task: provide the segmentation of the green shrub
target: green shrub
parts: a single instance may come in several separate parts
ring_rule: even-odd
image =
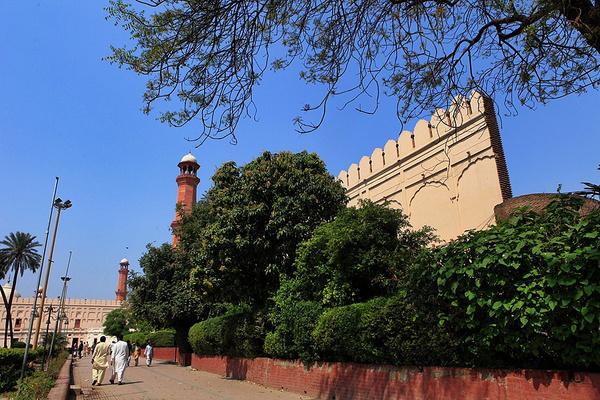
[[[24,349],[20,348],[8,349],[4,348],[0,348],[0,392],[11,390],[16,383],[19,377],[23,359]],[[42,356],[44,349],[40,347],[40,348],[30,351],[28,357],[28,366]],[[31,370],[29,367],[27,371]]]
[[[20,349],[10,349],[0,348],[0,392],[11,390],[18,380],[23,357],[23,351]]]
[[[441,302],[447,304],[446,309],[440,309],[441,321],[463,337],[463,351],[474,365],[496,367],[569,368],[585,369],[600,368],[600,210],[581,219],[579,213],[580,201],[572,196],[561,198],[550,205],[541,216],[527,211],[514,214],[510,219],[486,230],[468,233],[435,252],[434,262],[423,274],[431,276],[438,288]]]
[[[366,303],[359,303],[346,306],[332,308],[326,311],[320,316],[312,334],[313,339],[320,355],[322,359],[333,361],[374,361],[376,357],[372,353],[376,350],[369,348],[370,343],[363,341],[362,326],[363,317],[371,313],[373,308],[382,307],[386,300],[377,298]],[[363,354],[366,349],[369,355]]]
[[[10,400],[31,400],[44,399],[52,388],[54,384],[54,379],[46,373],[42,371],[35,371],[31,375],[26,377],[23,381],[18,383],[16,392],[10,396]]]
[[[323,308],[319,302],[309,301],[301,301],[297,302],[290,300],[279,303],[275,310],[271,315],[271,320],[275,326],[275,331],[268,334],[265,339],[264,349],[265,353],[273,357],[290,359],[299,358],[307,363],[316,360],[316,348],[311,334],[319,317],[323,313]]]
[[[12,348],[24,348],[26,347],[26,343],[25,342],[17,341],[13,341],[11,347]]]
[[[223,355],[245,357],[255,357],[262,354],[266,319],[263,312],[252,312],[248,306],[234,306],[223,315],[199,322],[190,328],[188,339],[194,353],[201,355]]]
[[[456,365],[457,341],[443,328],[438,326],[436,315],[421,314],[403,292],[389,298],[377,298],[365,303],[359,303],[327,310],[320,317],[312,333],[320,359],[331,361],[350,361],[364,363],[382,363],[400,365]]]
[[[438,325],[437,315],[418,308],[415,304],[413,299],[401,292],[381,303],[373,303],[364,310],[359,328],[360,332],[361,344],[358,356],[354,359],[359,362],[386,363],[397,365],[455,365],[459,364],[457,345],[457,341],[445,328]]]
[[[149,337],[149,333],[141,332],[133,332],[124,336],[123,340],[128,341],[133,344],[136,343],[141,346],[142,345],[146,344],[147,341]]]
[[[68,356],[68,352],[61,352],[49,362],[48,368],[46,372],[42,371],[36,371],[26,377],[22,381],[17,384],[17,390],[8,397],[12,400],[34,400],[46,398],[48,393],[53,387],[55,380]]]
[[[154,347],[173,347],[176,345],[175,340],[175,331],[171,329],[167,329],[165,330],[161,330],[149,333],[141,332],[133,332],[128,334],[124,336],[123,340],[128,341],[133,344],[136,343],[141,346],[145,344],[148,340],[152,341]]]
[[[148,334],[148,339],[152,341],[154,347],[173,347],[175,344],[175,330],[160,330]]]

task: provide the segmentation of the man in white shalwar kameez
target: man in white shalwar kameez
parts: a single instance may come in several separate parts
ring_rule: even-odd
[[[121,385],[123,380],[124,373],[127,366],[127,362],[129,357],[129,350],[128,346],[126,342],[122,340],[122,338],[119,334],[117,337],[117,341],[112,347],[112,352],[111,359],[113,367],[114,374],[110,380],[111,384],[114,383],[115,377],[116,376],[119,385]]]

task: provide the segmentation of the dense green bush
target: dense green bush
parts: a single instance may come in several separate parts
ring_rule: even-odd
[[[361,354],[364,346],[360,336],[360,332],[361,320],[364,314],[368,313],[376,304],[380,306],[380,298],[366,303],[361,303],[338,307],[333,308],[324,312],[319,319],[316,325],[312,335],[321,357],[323,359],[334,361],[358,361],[357,357],[362,357],[367,355]]]
[[[26,346],[26,342],[16,341],[17,340],[13,341],[11,347],[14,348],[25,348]]]
[[[17,385],[16,391],[8,397],[12,400],[36,400],[46,398],[48,393],[53,387],[55,380],[68,356],[68,352],[60,352],[58,356],[52,359],[49,363],[47,371],[36,371],[26,377],[20,382]]]
[[[12,389],[16,383],[19,377],[23,359],[24,349],[19,348],[11,349],[0,348],[0,393]],[[30,363],[42,356],[43,348],[39,348],[30,352],[28,356],[28,360]]]
[[[193,325],[189,332],[188,340],[194,352],[201,355],[222,355],[246,357],[255,357],[262,354],[266,319],[263,312],[252,312],[248,306],[236,306],[231,308],[223,315],[211,318]]]
[[[152,341],[154,347],[173,347],[176,345],[175,340],[175,331],[170,329],[147,333],[143,332],[133,332],[128,334],[124,336],[124,340],[132,343],[136,343],[139,345],[144,345],[148,340]]]
[[[154,347],[173,347],[175,344],[175,330],[160,330],[148,334],[148,339],[153,343]]]
[[[403,280],[406,268],[413,263],[415,258],[433,238],[428,228],[415,231],[411,229],[407,216],[400,211],[364,200],[358,208],[350,207],[339,212],[333,221],[325,223],[316,228],[311,237],[299,246],[295,263],[296,270],[286,290],[293,289],[302,300],[317,301],[328,307],[339,306],[366,301],[375,297],[389,295],[396,291],[398,282]]]
[[[324,312],[318,321],[312,335],[321,359],[339,361],[350,361],[366,363],[386,363],[398,365],[452,365],[457,363],[455,348],[457,342],[442,328],[438,327],[437,318],[419,313],[412,303],[402,292],[390,298],[377,298],[368,302],[333,308]]]
[[[312,332],[319,317],[323,313],[323,308],[319,302],[309,301],[296,301],[292,299],[280,299],[277,300],[275,309],[271,314],[270,318],[275,326],[275,331],[268,333],[265,339],[264,349],[265,353],[273,357],[290,359],[299,358],[307,362],[315,360],[317,352],[312,336]]]
[[[574,368],[583,369],[600,367],[600,244],[600,210],[582,218],[579,214],[580,200],[573,197],[563,197],[550,205],[542,215],[526,212],[517,213],[508,220],[486,230],[467,233],[434,253],[432,265],[423,269],[423,276],[431,276],[437,285],[441,302],[449,306],[445,309],[440,308],[440,322],[455,330],[463,339],[463,351],[474,366],[508,366],[550,368]]]
[[[133,332],[124,336],[123,340],[128,341],[133,344],[135,343],[141,346],[141,345],[145,345],[148,339],[149,335],[149,333],[143,332]]]

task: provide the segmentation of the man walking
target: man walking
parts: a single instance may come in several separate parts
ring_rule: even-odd
[[[129,356],[129,350],[128,346],[126,342],[122,340],[122,335],[117,335],[117,342],[113,345],[112,350],[112,354],[111,359],[113,366],[114,373],[110,380],[109,380],[111,384],[113,384],[116,376],[119,385],[123,384],[122,383],[125,369],[126,369]]]
[[[95,347],[92,356],[92,385],[101,385],[107,368],[110,354],[110,347],[108,343],[106,343],[106,337],[102,336],[99,343]]]
[[[146,358],[146,363],[148,367],[150,367],[152,363],[153,353],[153,348],[152,344],[150,340],[148,340],[147,343],[147,345],[144,351],[144,355]]]

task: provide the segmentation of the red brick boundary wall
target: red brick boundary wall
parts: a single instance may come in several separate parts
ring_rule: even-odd
[[[496,370],[428,367],[424,368],[365,365],[349,363],[318,363],[306,369],[301,362],[264,358],[249,359],[220,357],[202,357],[192,355],[192,367],[231,378],[251,381],[269,387],[325,399],[346,400],[399,400],[403,399],[428,400],[522,400],[526,399],[551,400],[600,399],[600,374],[529,370]]]
[[[177,361],[176,360],[176,358],[178,358],[177,348],[175,347],[155,347],[154,350],[154,354],[153,358],[159,360]]]
[[[154,359],[161,360],[176,362],[182,366],[189,366],[191,363],[191,353],[187,353],[181,352],[179,348],[175,347],[154,347]]]

